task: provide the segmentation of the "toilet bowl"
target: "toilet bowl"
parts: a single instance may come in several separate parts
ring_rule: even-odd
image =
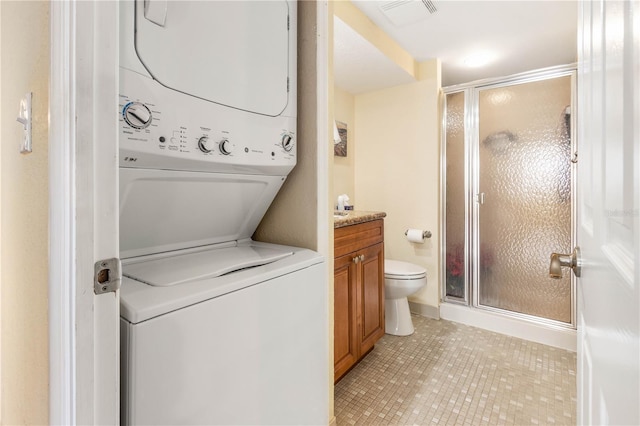
[[[385,333],[398,336],[407,336],[413,334],[414,330],[408,303],[407,297],[415,293],[419,290],[427,285],[426,270],[418,265],[395,260],[385,259]]]

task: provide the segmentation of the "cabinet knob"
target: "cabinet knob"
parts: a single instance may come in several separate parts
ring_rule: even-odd
[[[365,257],[364,254],[362,254],[358,256],[360,261],[360,262],[364,261]]]
[[[352,261],[357,264],[358,263],[360,262],[360,256],[356,256],[352,258]]]

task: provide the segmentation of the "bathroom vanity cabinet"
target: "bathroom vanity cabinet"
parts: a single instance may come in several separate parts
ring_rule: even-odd
[[[334,377],[335,383],[371,350],[378,339],[384,335],[384,263],[383,220],[379,219],[337,228],[334,233]]]

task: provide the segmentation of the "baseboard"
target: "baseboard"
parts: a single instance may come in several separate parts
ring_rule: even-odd
[[[440,307],[440,314],[442,319],[448,320],[523,339],[575,352],[577,348],[577,334],[575,329],[568,329],[545,326],[528,321],[516,318],[510,318],[506,316],[491,312],[450,303],[442,303]]]
[[[332,417],[328,425],[329,426],[337,426],[337,421],[335,416],[332,416]]]
[[[426,317],[434,319],[440,319],[440,311],[439,307],[435,306],[428,305],[416,302],[409,301],[409,306],[411,313],[417,314]]]

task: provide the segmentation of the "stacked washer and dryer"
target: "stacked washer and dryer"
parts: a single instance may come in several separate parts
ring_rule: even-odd
[[[311,250],[251,241],[251,237],[296,161],[296,3],[292,1],[192,1],[136,0],[121,4],[120,65],[120,242],[123,271],[121,297],[121,424],[325,424],[328,416],[328,350],[326,274],[323,258]]]

